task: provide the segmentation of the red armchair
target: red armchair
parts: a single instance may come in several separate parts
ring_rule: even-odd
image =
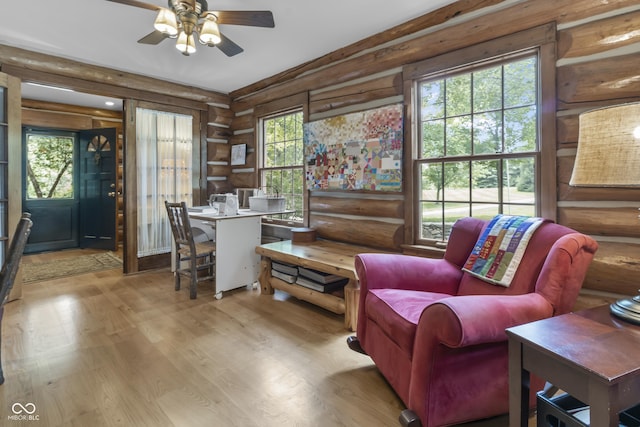
[[[508,349],[505,328],[569,312],[577,297],[588,267],[597,249],[597,243],[591,238],[566,227],[549,222],[543,223],[532,236],[510,287],[493,285],[467,273],[462,268],[487,222],[473,218],[464,218],[454,224],[443,260],[392,254],[361,254],[356,257],[355,265],[360,282],[360,298],[356,336],[348,338],[350,348],[369,355],[383,375],[407,407],[400,416],[400,423],[406,427],[428,427],[453,425],[502,414],[508,412]],[[543,384],[532,384],[532,402]]]

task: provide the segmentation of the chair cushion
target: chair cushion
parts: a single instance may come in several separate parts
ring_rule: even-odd
[[[365,303],[367,316],[370,320],[376,323],[385,334],[411,357],[416,330],[416,326],[424,309],[434,303],[444,298],[452,296],[448,294],[407,290],[391,289],[369,289]]]

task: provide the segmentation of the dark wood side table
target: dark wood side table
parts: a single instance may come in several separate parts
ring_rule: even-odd
[[[529,408],[529,384],[530,374],[536,375],[591,406],[590,425],[599,427],[619,425],[618,413],[640,402],[640,326],[629,323],[610,315],[608,305],[550,318],[507,329],[509,344],[509,384],[510,388],[509,417],[509,427],[527,427]]]

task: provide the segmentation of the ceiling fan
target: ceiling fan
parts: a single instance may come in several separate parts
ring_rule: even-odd
[[[155,30],[140,39],[137,43],[157,45],[167,38],[176,38],[176,48],[183,54],[188,56],[196,51],[195,41],[196,37],[201,43],[211,47],[216,46],[229,57],[239,54],[244,50],[224,35],[220,33],[218,24],[240,25],[273,28],[275,26],[272,11],[218,11],[208,10],[207,0],[168,0],[168,8],[166,8],[136,0],[106,0],[113,2],[158,12],[154,25]]]

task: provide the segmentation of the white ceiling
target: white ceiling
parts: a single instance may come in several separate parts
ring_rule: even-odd
[[[11,2],[5,0],[0,8],[0,44],[21,48],[206,89],[227,93],[241,88],[310,60],[314,59],[453,2],[454,0],[328,0],[321,1],[303,0],[208,0],[210,10],[272,10],[276,28],[220,25],[221,32],[243,48],[245,52],[230,58],[217,49],[199,45],[196,53],[188,57],[182,55],[175,49],[173,40],[168,39],[156,46],[139,44],[137,40],[151,32],[156,13],[152,11],[103,0],[35,0]],[[35,99],[74,99],[74,94],[23,85],[23,97]],[[98,99],[99,105],[90,105],[94,97],[85,97],[71,103],[104,108],[104,99]],[[166,0],[145,0],[151,4],[166,7]]]

